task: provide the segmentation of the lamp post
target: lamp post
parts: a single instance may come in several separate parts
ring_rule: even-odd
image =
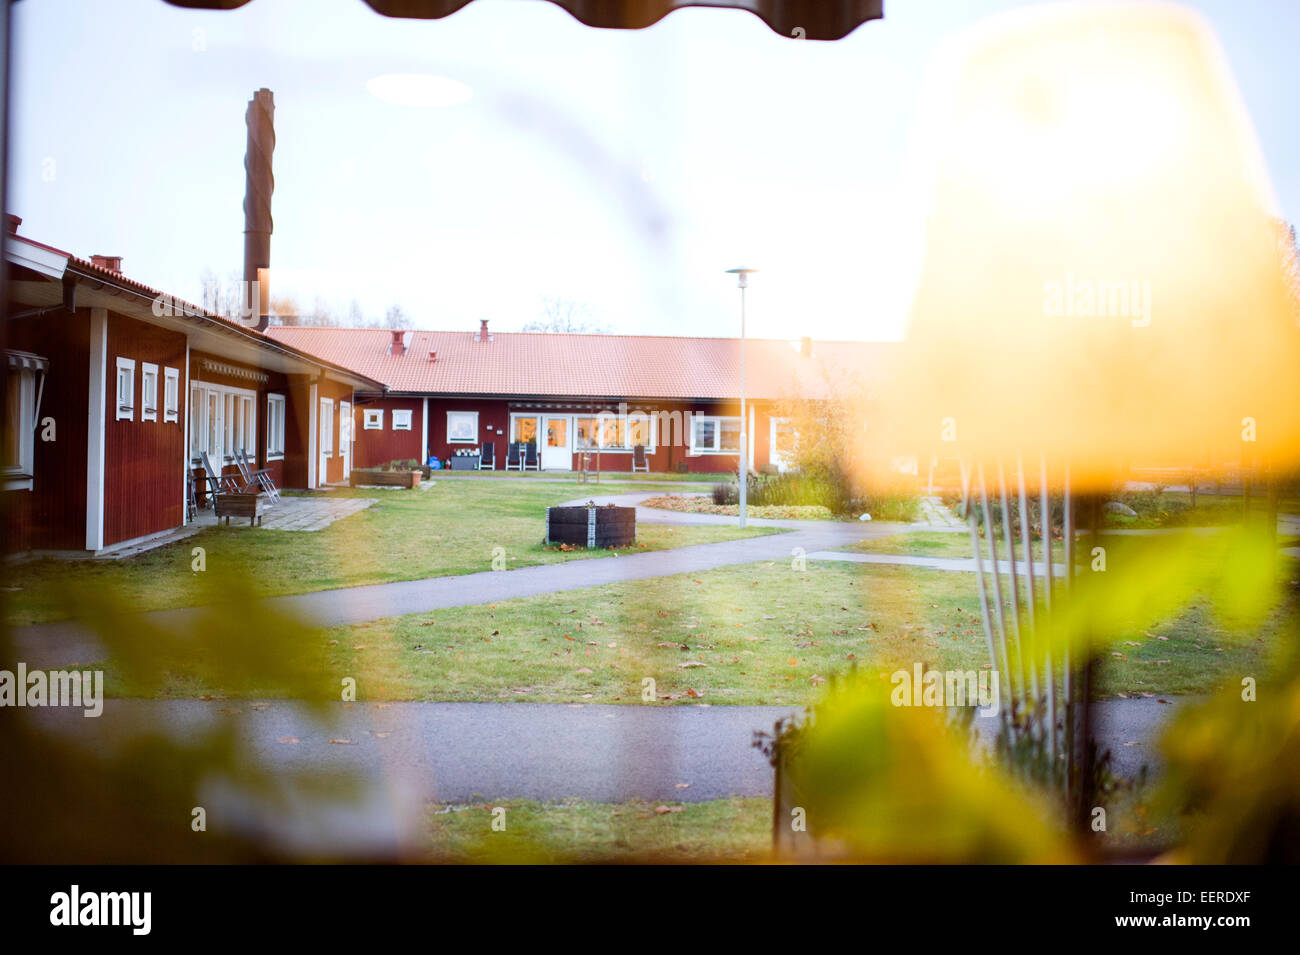
[[[745,528],[747,521],[747,477],[748,443],[747,415],[745,391],[745,291],[748,286],[748,275],[758,270],[746,268],[727,269],[727,273],[737,275],[740,294],[741,336],[740,389],[741,421],[738,476],[739,484],[739,528]]]

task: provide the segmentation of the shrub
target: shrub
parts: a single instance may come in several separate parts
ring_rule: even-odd
[[[738,503],[738,486],[727,483],[718,483],[713,485],[712,490],[712,500],[715,505],[729,505]]]

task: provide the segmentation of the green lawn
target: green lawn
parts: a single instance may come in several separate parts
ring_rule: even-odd
[[[844,549],[867,553],[894,554],[900,555],[951,558],[973,558],[969,532],[963,529],[957,532],[941,532],[919,531],[860,541]],[[1064,542],[1053,541],[1053,558],[1056,563],[1064,564]],[[1005,539],[1000,536],[996,541],[999,560],[1008,560]],[[1033,544],[1035,561],[1042,561],[1041,541],[1035,540]],[[981,557],[988,558],[987,543],[981,538]],[[1016,541],[1018,559],[1024,560],[1021,542],[1018,537]]]
[[[859,665],[886,674],[920,661],[942,669],[978,669],[988,662],[974,575],[901,566],[812,563],[802,572],[785,562],[767,562],[393,618],[304,635],[297,658],[303,670],[319,681],[322,695],[336,694],[342,678],[355,677],[359,700],[395,700],[641,703],[650,678],[659,704],[810,704],[830,677]],[[1175,617],[1118,637],[1104,654],[1098,685],[1099,696],[1198,693],[1261,671],[1276,639],[1280,610],[1246,638],[1227,634],[1202,604],[1195,604]],[[255,680],[222,680],[200,652],[177,658],[159,684],[127,681],[110,661],[106,687],[114,695],[263,697],[275,694],[275,686]]]
[[[377,503],[318,532],[295,532],[237,526],[208,528],[182,541],[129,559],[73,561],[40,560],[6,566],[6,620],[16,625],[76,616],[80,605],[94,606],[96,598],[109,593],[119,602],[140,611],[212,603],[235,582],[259,595],[276,595],[491,570],[494,552],[511,568],[611,555],[609,550],[564,552],[544,548],[545,507],[593,493],[590,485],[437,479],[425,490],[336,489],[329,496],[372,497]],[[769,529],[641,525],[636,546],[619,549],[619,553],[663,549],[769,533]],[[206,551],[206,570],[199,574],[192,570],[194,547]],[[654,490],[650,485],[626,485],[619,490]]]
[[[429,855],[436,862],[514,862],[547,863],[617,861],[646,861],[655,862],[762,861],[771,851],[772,801],[766,798],[732,798],[692,803],[635,801],[613,804],[575,801],[547,802],[516,800],[470,805],[432,805],[429,810]],[[492,829],[494,819],[504,823],[504,829]],[[505,814],[492,812],[501,807]]]

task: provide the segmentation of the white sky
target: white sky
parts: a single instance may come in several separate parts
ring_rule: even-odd
[[[782,38],[745,12],[687,9],[644,31],[595,31],[542,0],[477,0],[450,18],[432,21],[386,20],[358,0],[256,0],[231,13],[185,11],[156,0],[25,0],[15,6],[14,109],[9,210],[23,217],[22,233],[78,254],[122,254],[127,275],[195,301],[204,268],[225,275],[242,269],[244,110],[253,90],[264,85],[276,93],[274,293],[293,295],[305,309],[319,295],[343,313],[354,298],[372,320],[396,302],[420,328],[471,329],[483,317],[502,331],[538,317],[541,296],[564,296],[588,304],[595,319],[618,333],[736,335],[739,311],[730,266],[758,267],[749,298],[750,335],[869,339],[899,337],[917,250],[919,215],[907,174],[907,136],[928,57],[946,35],[1018,0],[886,0],[886,17],[832,44]],[[1217,31],[1260,136],[1284,216],[1300,218],[1300,136],[1293,99],[1300,1],[1196,1]],[[429,73],[459,80],[474,89],[467,103],[434,109],[391,105],[366,92],[367,80],[388,73]]]

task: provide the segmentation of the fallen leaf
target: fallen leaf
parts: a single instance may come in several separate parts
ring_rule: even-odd
[[[282,737],[278,739],[278,743],[287,744],[295,744],[301,741],[296,737]]]
[[[332,744],[348,745],[352,745],[352,740],[347,738],[340,738],[336,739],[332,738],[327,741]]]
[[[660,805],[655,808],[655,813],[660,815],[680,812],[684,811],[685,806],[675,806],[671,807],[666,805]]]

